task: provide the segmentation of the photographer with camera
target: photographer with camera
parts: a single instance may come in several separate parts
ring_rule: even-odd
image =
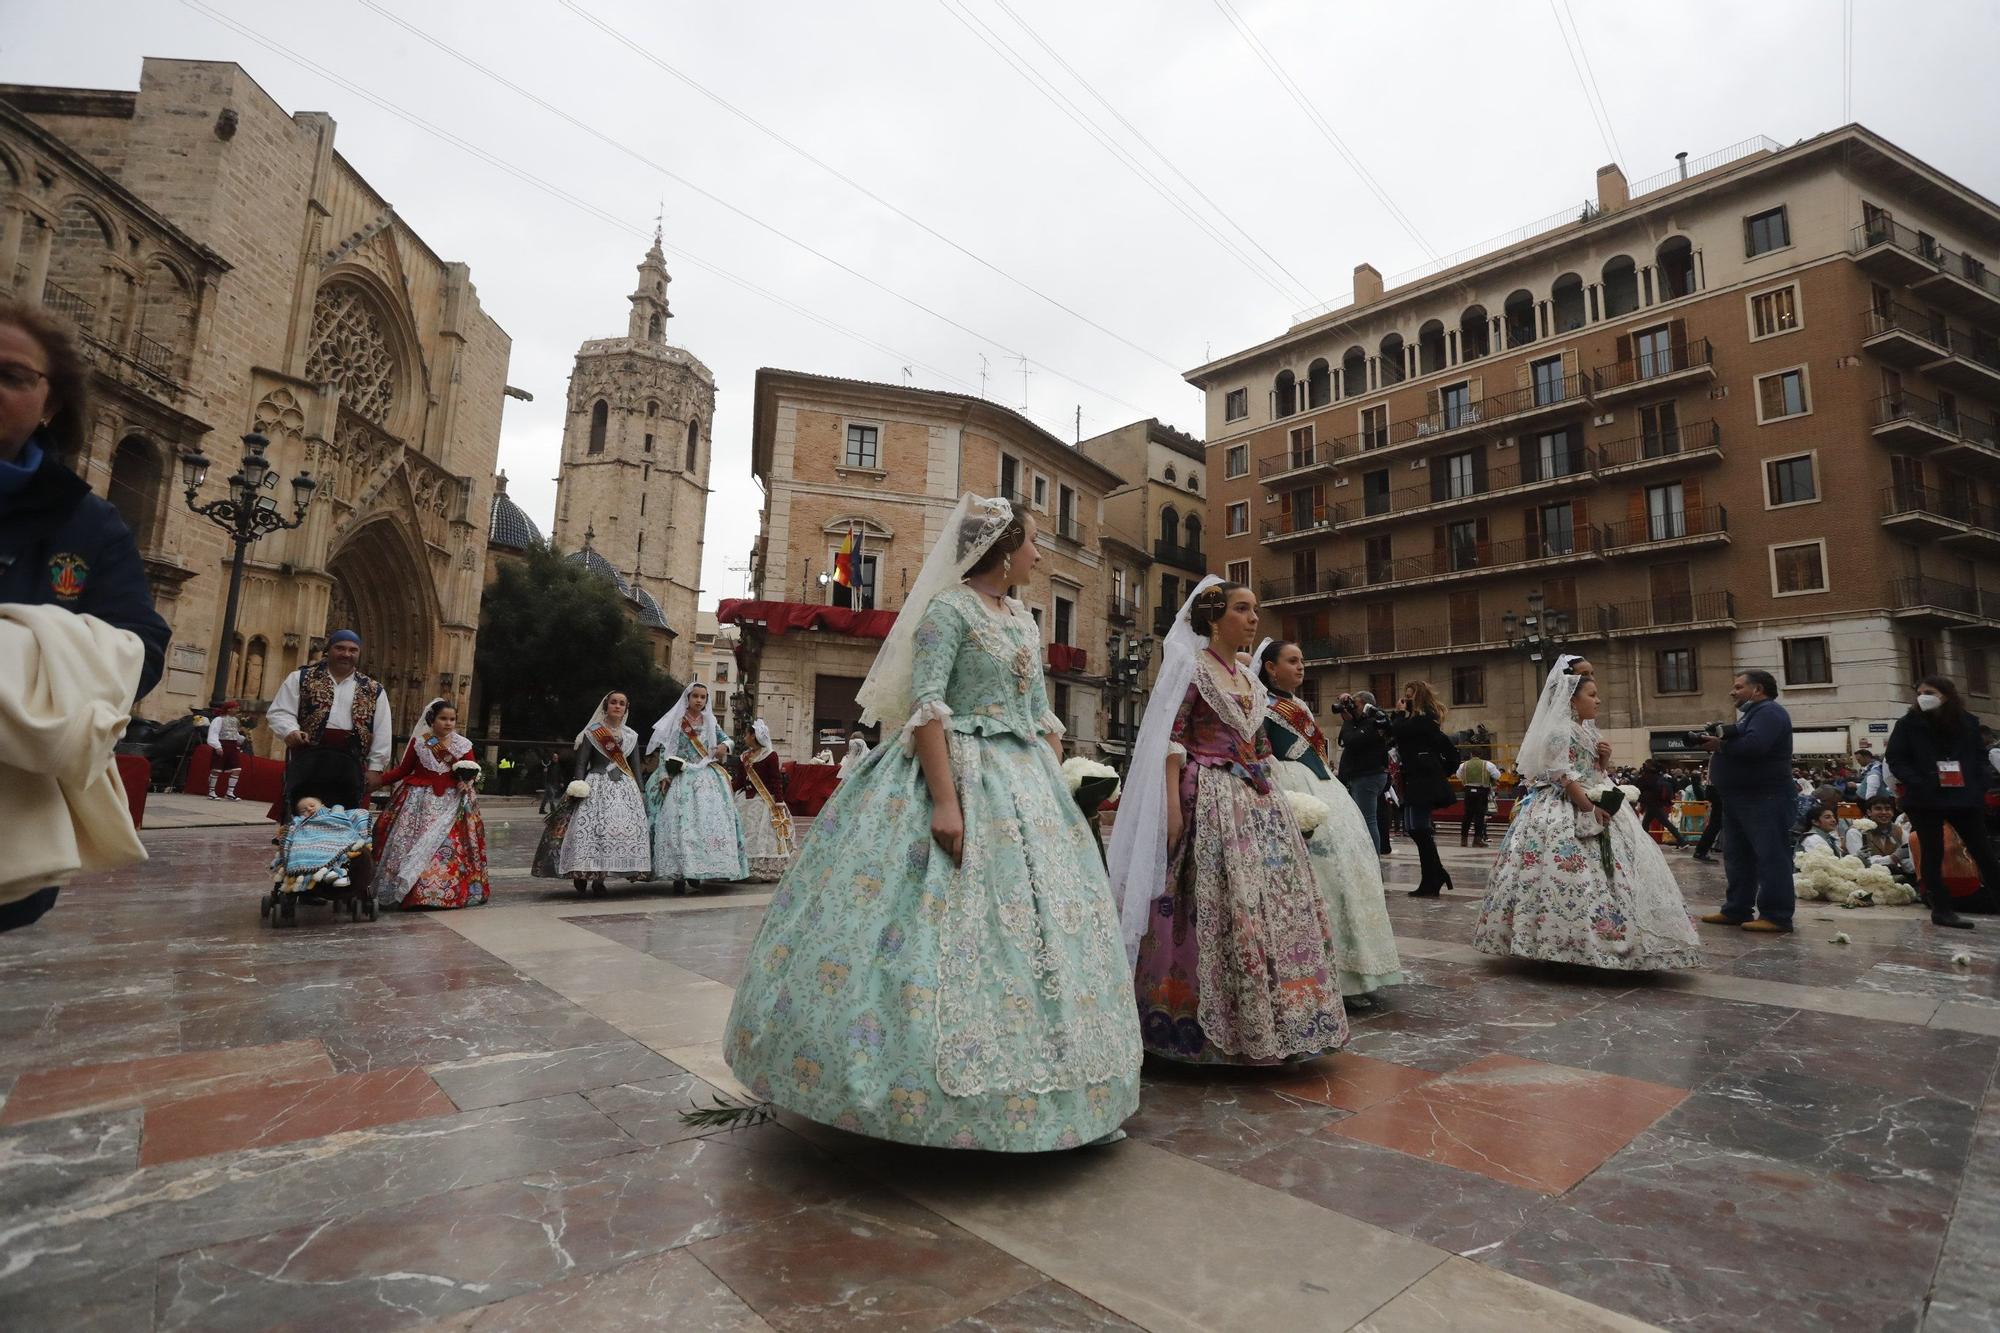
[[[1779,686],[1769,671],[1751,670],[1736,674],[1730,691],[1739,711],[1735,724],[1716,723],[1687,739],[1714,756],[1711,776],[1715,794],[1728,806],[1728,823],[1722,834],[1727,890],[1722,910],[1702,916],[1704,923],[1737,926],[1750,931],[1791,934],[1794,910],[1793,861],[1790,835],[1796,794],[1792,771],[1792,724],[1788,712],[1776,702]]]
[[[1436,847],[1433,812],[1457,799],[1447,775],[1461,762],[1461,754],[1441,729],[1446,710],[1427,681],[1416,681],[1405,687],[1398,714],[1389,722],[1390,735],[1404,768],[1405,830],[1419,850],[1422,878],[1410,896],[1433,897],[1454,886]]]
[[[1343,719],[1337,738],[1341,751],[1335,776],[1349,792],[1360,810],[1378,854],[1387,854],[1390,848],[1380,820],[1382,796],[1389,777],[1387,726],[1389,718],[1377,705],[1372,693],[1364,690],[1353,694],[1341,693],[1333,710]]]

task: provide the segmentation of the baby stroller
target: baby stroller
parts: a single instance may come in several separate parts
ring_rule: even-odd
[[[273,860],[274,884],[260,904],[260,915],[274,926],[296,925],[297,904],[301,901],[333,905],[337,916],[344,905],[351,920],[378,918],[373,886],[372,834],[369,811],[328,807],[292,819],[278,840],[278,850]]]

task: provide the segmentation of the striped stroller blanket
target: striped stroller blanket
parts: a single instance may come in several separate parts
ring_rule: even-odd
[[[370,813],[366,810],[331,807],[293,818],[272,867],[279,877],[282,887],[290,892],[312,891],[322,887],[347,888],[349,862],[371,850]]]

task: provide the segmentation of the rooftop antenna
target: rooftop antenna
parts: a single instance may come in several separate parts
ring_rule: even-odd
[[[911,365],[906,365],[901,368],[905,384],[912,384],[914,377],[913,369]]]
[[[1031,373],[1028,358],[1022,355],[1007,358],[1020,362],[1023,387],[1022,411],[1026,412],[1029,402],[1029,378]]]
[[[980,379],[980,395],[982,399],[987,397],[987,382],[989,375],[989,362],[987,356],[981,352],[979,356],[981,364],[979,373]]]
[[[664,201],[662,197],[658,202],[658,211],[656,215],[655,239],[655,245],[661,244],[663,237],[664,207]]]
[[[1079,403],[1075,410],[1075,442],[1080,445],[1081,435],[1081,407]]]

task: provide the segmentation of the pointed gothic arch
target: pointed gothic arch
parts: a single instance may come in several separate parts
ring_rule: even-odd
[[[344,407],[415,447],[422,448],[430,382],[421,340],[405,299],[369,268],[351,262],[338,265],[325,274],[317,290],[305,350],[305,376],[314,383],[338,385]]]
[[[354,628],[364,641],[361,669],[381,682],[391,703],[393,719],[400,728],[434,695],[431,678],[438,631],[444,612],[435,591],[423,542],[400,516],[384,513],[367,519],[349,531],[327,559],[327,570],[334,583],[322,637],[336,628]]]

